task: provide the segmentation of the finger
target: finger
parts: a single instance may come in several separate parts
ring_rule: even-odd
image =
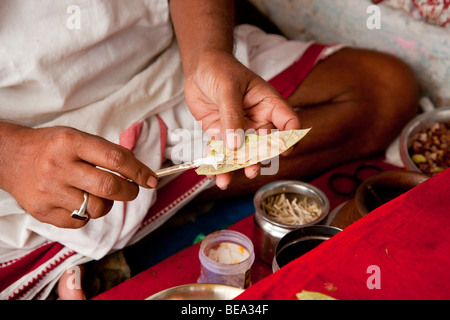
[[[257,164],[249,166],[244,169],[245,174],[249,179],[253,179],[255,178],[260,174],[261,164]]]
[[[157,184],[157,178],[153,171],[137,159],[131,151],[119,145],[114,144],[100,137],[89,135],[83,135],[82,137],[83,141],[78,145],[77,152],[78,156],[83,160],[94,165],[116,172],[146,188],[154,188]]]
[[[88,223],[89,219],[81,220],[75,219],[71,217],[72,211],[68,211],[66,208],[54,208],[50,210],[47,214],[39,216],[39,221],[61,228],[74,229],[82,228],[84,226]],[[81,202],[80,205],[81,207]]]
[[[257,87],[257,94],[252,98],[256,101],[259,101],[270,104],[272,110],[268,117],[266,120],[274,125],[274,127],[282,131],[286,130],[299,129],[301,128],[300,120],[297,113],[277,91],[271,86],[267,86],[265,82],[261,81]],[[245,102],[251,104],[251,100]]]
[[[281,154],[281,156],[288,156],[292,153],[295,148],[296,145],[293,146]]]
[[[223,90],[219,103],[219,109],[221,128],[222,135],[226,146],[232,150],[240,148],[244,140],[244,131],[243,129],[244,113],[242,105],[243,101],[243,94],[235,88],[229,88]]]
[[[98,197],[92,194],[87,193],[87,204],[86,213],[90,219],[97,219],[102,217],[106,215],[111,209],[114,203],[114,201]],[[71,196],[67,197],[68,201],[62,205],[70,211],[72,207],[73,209],[71,212],[80,208],[84,200],[84,193],[77,189],[72,188],[71,192]]]
[[[231,172],[222,174],[216,176],[216,186],[222,190],[226,190],[229,185],[231,182],[233,173]]]
[[[85,274],[85,268],[82,264],[78,266],[74,266],[67,269],[61,276],[58,282],[57,292],[59,300],[86,300],[86,296],[83,290],[82,286],[73,285],[74,270],[78,269],[79,271],[78,275],[80,276],[80,280],[82,280]]]
[[[54,199],[53,206],[56,207],[65,209],[71,213],[75,210],[79,210],[84,200],[84,193],[83,191],[73,187],[68,188],[63,188],[58,199]],[[105,216],[111,209],[114,203],[114,201],[98,197],[94,195],[87,192],[87,206],[86,211],[89,217],[89,218],[96,219]]]
[[[282,131],[289,130],[297,130],[301,128],[300,120],[297,113],[293,110],[291,106],[287,104],[288,103],[281,99],[276,101],[273,108],[272,116],[272,122],[276,128]]]
[[[226,129],[225,138],[225,144],[228,149],[233,150],[239,149],[242,145],[244,141],[244,136],[245,134],[243,129],[241,128],[237,128],[235,129]]]
[[[77,189],[85,191],[92,195],[109,200],[124,201],[133,201],[137,196],[140,188],[134,183],[127,180],[111,172],[106,171],[83,162],[79,162],[77,165],[77,169],[78,174],[74,174],[67,178],[70,185]]]
[[[301,123],[297,113],[283,100],[279,100],[272,112],[272,120],[275,127],[282,131],[291,130],[296,130],[301,129]],[[292,153],[292,152],[297,146],[297,144],[282,153],[282,156],[287,156]]]
[[[114,201],[102,198],[100,198],[94,195],[90,194],[88,196],[88,203],[86,211],[90,219],[97,219],[102,217],[108,214],[112,208]]]

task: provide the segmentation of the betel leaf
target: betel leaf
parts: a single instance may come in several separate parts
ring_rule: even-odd
[[[306,290],[302,290],[302,291],[296,294],[297,299],[300,300],[338,300],[333,297],[330,296],[319,292],[308,291]]]
[[[199,166],[196,170],[197,174],[202,175],[216,175],[237,170],[254,164],[274,158],[285,152],[301,140],[311,129],[306,129],[302,130],[295,130],[279,131],[266,135],[249,134],[245,136],[245,141],[241,148],[237,150],[231,150],[225,147],[222,140],[212,140],[210,143],[208,156],[212,156],[218,154],[225,154],[224,163],[218,165],[216,170],[212,165],[205,165]]]

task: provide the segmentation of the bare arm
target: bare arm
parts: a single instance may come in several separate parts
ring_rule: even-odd
[[[187,76],[191,75],[195,71],[198,64],[198,60],[201,59],[203,54],[213,53],[214,51],[219,52],[233,54],[234,6],[234,1],[226,0],[170,0],[170,6],[171,14],[176,34],[182,57],[184,70]]]
[[[224,0],[211,1],[193,0],[171,0],[170,5],[172,18],[181,54],[184,69],[187,80],[186,89],[186,96],[189,107],[198,121],[202,121],[203,128],[216,137],[217,130],[225,141],[227,141],[226,129],[232,131],[243,128],[242,96],[238,93],[244,88],[236,88],[238,81],[231,81],[235,75],[224,72],[216,67],[222,65],[223,70],[228,69],[231,73],[235,66],[242,67],[233,57],[234,1]],[[240,140],[229,141],[229,148],[240,147]],[[200,102],[207,102],[209,107],[199,107]],[[209,72],[213,72],[217,77],[215,78],[209,77]]]

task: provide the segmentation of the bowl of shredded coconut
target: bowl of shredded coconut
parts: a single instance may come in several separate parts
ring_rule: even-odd
[[[254,241],[256,254],[264,261],[268,263],[272,263],[275,248],[279,240],[287,233],[300,227],[318,224],[325,219],[329,212],[329,201],[325,194],[319,189],[305,182],[293,180],[285,180],[271,183],[263,187],[257,191],[254,197],[255,214],[254,217]]]

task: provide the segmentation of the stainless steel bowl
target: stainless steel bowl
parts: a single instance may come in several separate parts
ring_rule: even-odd
[[[276,246],[275,255],[272,264],[273,273],[290,262],[315,248],[341,231],[341,229],[334,227],[322,225],[316,225],[314,226],[310,226],[302,227],[290,232],[283,237]]]
[[[294,180],[286,180],[272,183],[265,186],[258,190],[254,197],[254,204],[255,208],[254,221],[253,241],[256,255],[269,265],[272,264],[275,248],[280,239],[288,233],[300,227],[318,224],[325,219],[329,212],[330,205],[327,197],[321,190],[307,183]],[[261,207],[261,203],[265,198],[282,193],[289,193],[298,194],[313,199],[321,208],[321,213],[319,217],[313,221],[302,225],[288,225],[277,222],[268,217]]]
[[[244,290],[236,287],[226,285],[218,284],[201,284],[195,283],[193,284],[181,285],[164,290],[153,295],[147,298],[146,300],[232,300],[240,294],[244,292]]]
[[[400,150],[400,155],[403,163],[407,169],[412,171],[421,172],[421,171],[415,164],[412,160],[409,154],[409,150],[414,140],[414,135],[419,132],[425,129],[429,128],[435,123],[450,123],[450,107],[446,107],[444,108],[439,108],[432,111],[427,112],[417,116],[410,121],[405,127],[402,132],[400,136],[399,146]]]

